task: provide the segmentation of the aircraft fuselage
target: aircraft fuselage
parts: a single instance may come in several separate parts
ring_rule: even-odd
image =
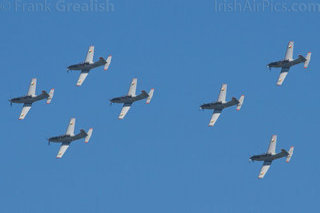
[[[269,64],[268,63],[268,67],[282,68],[283,67],[290,67],[290,61],[288,60],[281,60],[283,61],[279,61],[273,62]]]
[[[88,71],[92,69],[106,64],[106,61],[104,60],[100,60],[94,63],[88,63],[88,62],[76,64],[72,65],[67,67],[68,70],[88,70]]]
[[[201,109],[222,110],[229,107],[239,104],[239,102],[236,98],[232,98],[232,100],[228,102],[224,103],[220,102],[216,102],[204,104],[200,106]]]
[[[270,68],[274,67],[277,68],[290,68],[292,66],[296,65],[300,63],[304,63],[306,60],[307,59],[300,55],[298,56],[300,57],[294,60],[285,60],[273,62],[267,65]]]
[[[149,95],[143,90],[141,94],[137,96],[127,96],[129,95],[125,96],[117,97],[110,100],[111,103],[119,103],[130,104],[137,101],[144,99],[149,97]]]
[[[288,152],[284,150],[283,149],[280,153],[274,154],[269,154],[255,155],[251,157],[250,156],[250,160],[255,161],[272,161],[276,159],[282,158],[288,156]]]
[[[15,98],[8,100],[12,103],[18,103],[31,104],[37,101],[44,100],[42,99],[46,99],[50,96],[44,91],[43,90],[42,94],[35,96],[33,96],[29,95]]]
[[[68,143],[73,141],[78,140],[87,136],[87,133],[83,130],[78,134],[73,136],[69,135],[65,135],[57,136],[49,138],[49,142],[62,143]]]

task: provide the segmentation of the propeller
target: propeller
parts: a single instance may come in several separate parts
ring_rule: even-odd
[[[270,72],[271,71],[271,67],[268,65],[267,64],[267,69],[268,67]]]
[[[12,101],[10,100],[9,100],[11,108],[12,106]]]
[[[253,163],[254,162],[251,158],[252,155],[249,155],[249,161],[248,159],[249,163]]]
[[[48,146],[49,146],[51,142],[50,141],[48,138]]]

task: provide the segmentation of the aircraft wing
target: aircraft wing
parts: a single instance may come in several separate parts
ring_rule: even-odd
[[[277,136],[278,135],[273,135],[270,142],[268,149],[267,154],[276,154],[275,149],[276,151]]]
[[[76,85],[79,86],[81,86],[85,80],[89,72],[88,70],[82,70]]]
[[[220,102],[225,103],[226,101],[227,86],[227,84],[223,84],[220,90],[219,96],[218,98],[218,102]]]
[[[133,78],[130,86],[128,94],[130,96],[134,96],[132,97],[136,96],[136,90],[137,82],[137,78]]]
[[[131,104],[124,104],[122,108],[121,112],[118,118],[121,119],[123,119],[128,112],[131,106]]]
[[[292,41],[291,40],[288,44],[285,56],[285,60],[287,60],[292,61],[293,59],[293,54],[294,42]]]
[[[86,57],[85,62],[88,63],[92,64],[93,63],[94,51],[94,46],[90,46],[87,53]]]
[[[284,83],[283,82],[285,79],[288,73],[290,68],[282,68],[279,78],[278,77],[277,85],[280,86]]]
[[[30,84],[29,89],[27,95],[31,96],[35,96],[36,91],[36,87],[37,79],[35,78],[33,78]]]
[[[60,147],[59,151],[56,157],[57,158],[59,159],[62,158],[62,157],[68,148],[70,144],[71,143],[62,143]]]
[[[66,135],[74,136],[75,125],[76,119],[75,118],[71,118],[71,119],[67,128]]]
[[[223,110],[214,110],[213,114],[209,123],[209,126],[212,126],[210,127],[214,126],[214,125],[219,117],[222,111]]]
[[[21,114],[20,115],[19,120],[20,120],[24,119],[27,114],[31,108],[32,104],[24,104],[22,110]]]
[[[269,169],[271,165],[272,161],[264,161],[263,165],[260,171],[258,178],[261,179],[263,178]]]

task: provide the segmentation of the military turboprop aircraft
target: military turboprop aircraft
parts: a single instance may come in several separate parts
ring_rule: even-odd
[[[79,131],[81,132],[76,135],[74,133],[75,127],[75,123],[76,119],[72,117],[69,124],[65,135],[58,136],[49,138],[48,140],[50,146],[50,142],[59,143],[61,143],[61,146],[56,158],[62,158],[62,157],[68,148],[72,141],[78,140],[82,138],[85,138],[85,143],[88,143],[91,137],[93,130],[91,127],[88,132],[86,132],[82,129]]]
[[[263,165],[259,174],[258,178],[262,179],[264,177],[271,165],[272,161],[281,158],[286,157],[286,162],[288,163],[290,160],[293,154],[294,148],[293,146],[287,151],[283,149],[282,149],[280,153],[277,153],[275,152],[277,140],[277,135],[273,135],[271,139],[267,153],[259,155],[255,155],[251,157],[250,158],[251,161],[264,161]]]
[[[296,59],[293,59],[293,54],[294,42],[292,41],[290,41],[287,48],[284,60],[270,63],[266,66],[271,70],[272,67],[279,68],[281,68],[281,72],[277,82],[277,85],[280,86],[282,85],[291,67],[298,64],[303,63],[304,63],[304,68],[308,68],[311,58],[311,52],[308,53],[306,57],[305,57],[301,55]]]
[[[78,80],[76,85],[79,86],[81,86],[86,78],[91,69],[93,69],[97,67],[105,65],[104,66],[104,70],[107,70],[109,67],[111,62],[112,56],[108,56],[108,57],[106,60],[102,57],[99,58],[99,61],[95,62],[93,62],[94,50],[94,46],[90,46],[84,62],[82,63],[77,64],[69,66],[67,69],[70,70],[81,70],[81,73]]]
[[[231,101],[227,102],[226,103],[227,84],[223,84],[221,88],[219,96],[217,102],[210,103],[201,105],[200,108],[201,109],[209,109],[214,110],[212,117],[210,121],[209,126],[214,126],[215,123],[219,117],[221,113],[225,108],[237,105],[237,108],[238,112],[241,108],[244,100],[244,95],[241,96],[239,100],[233,97]]]
[[[148,94],[145,90],[142,90],[142,91],[140,95],[136,95],[137,78],[134,78],[131,83],[128,94],[125,96],[114,98],[110,100],[111,104],[114,103],[123,103],[123,106],[120,114],[118,118],[121,119],[123,119],[129,110],[132,104],[137,101],[145,99],[147,99],[146,103],[148,104],[150,103],[153,96],[154,91],[153,87]]]
[[[54,89],[51,89],[49,93],[49,94],[45,91],[41,91],[43,92],[39,95],[36,95],[36,87],[37,79],[35,78],[34,77],[31,81],[30,86],[28,92],[26,96],[19,97],[10,99],[9,101],[12,106],[12,103],[24,103],[23,108],[21,113],[19,119],[20,120],[24,119],[27,114],[31,108],[32,104],[35,102],[45,99],[47,99],[47,104],[51,103],[54,93]]]

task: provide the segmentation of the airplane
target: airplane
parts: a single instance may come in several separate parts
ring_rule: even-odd
[[[222,85],[218,99],[216,102],[204,104],[200,106],[200,109],[209,109],[214,110],[212,117],[209,123],[209,127],[210,127],[214,126],[221,113],[223,110],[224,109],[232,106],[237,105],[237,108],[235,108],[239,111],[241,109],[244,99],[244,95],[241,96],[239,100],[233,97],[231,101],[227,102],[226,103],[227,84],[222,84]]]
[[[270,142],[267,152],[267,153],[259,155],[255,155],[251,157],[250,156],[250,161],[264,161],[263,165],[260,171],[258,178],[261,179],[263,178],[269,169],[271,165],[272,161],[281,158],[286,157],[286,161],[288,164],[293,154],[294,148],[293,146],[287,151],[283,149],[282,149],[280,153],[277,153],[275,152],[277,140],[277,135],[273,135]]]
[[[35,102],[45,99],[47,99],[47,104],[51,103],[54,93],[54,89],[51,89],[49,93],[49,94],[45,91],[41,91],[43,92],[39,95],[36,95],[36,87],[37,79],[35,78],[34,77],[31,81],[29,89],[27,95],[21,97],[13,98],[9,100],[11,107],[12,105],[12,103],[22,103],[24,104],[19,119],[20,120],[24,119],[31,108],[32,104]]]
[[[153,87],[148,93],[142,89],[141,94],[137,95],[136,94],[137,78],[133,78],[132,82],[131,82],[128,94],[125,96],[117,97],[110,100],[110,103],[123,103],[123,106],[120,114],[118,118],[121,119],[123,119],[128,112],[130,108],[133,103],[140,100],[147,99],[145,103],[150,104],[151,100],[153,96],[154,91]]]
[[[93,63],[94,50],[94,46],[90,46],[87,53],[85,61],[82,63],[77,64],[73,65],[67,67],[68,71],[73,70],[81,70],[81,73],[78,80],[76,85],[79,86],[81,86],[85,80],[91,69],[93,69],[100,66],[104,66],[104,71],[108,70],[109,67],[111,62],[112,56],[108,56],[106,60],[102,57],[100,57],[98,61],[94,62]]]
[[[292,41],[290,41],[287,48],[284,60],[279,61],[268,64],[267,67],[271,70],[272,67],[278,68],[282,68],[281,69],[280,75],[277,82],[278,87],[279,85],[280,87],[283,83],[291,67],[298,64],[303,63],[304,63],[304,68],[308,68],[311,58],[311,52],[308,53],[306,57],[299,55],[297,59],[293,59],[293,54],[294,42]]]
[[[61,143],[61,146],[58,153],[56,157],[58,159],[62,158],[62,157],[72,142],[80,139],[85,138],[85,143],[88,143],[91,137],[93,130],[93,128],[90,128],[87,133],[82,129],[79,131],[81,132],[76,135],[74,133],[75,127],[75,123],[76,119],[75,118],[71,118],[66,132],[65,135],[58,136],[52,137],[48,139],[48,144],[50,145],[51,142],[57,143]]]

